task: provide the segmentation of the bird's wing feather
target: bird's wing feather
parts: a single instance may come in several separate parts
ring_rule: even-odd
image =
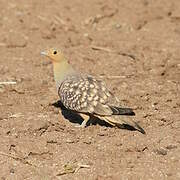
[[[103,116],[109,116],[115,114],[126,114],[126,108],[122,108],[118,107],[119,103],[117,99],[106,87],[106,86],[103,81],[100,80],[88,75],[80,76],[82,75],[78,75],[76,76],[68,77],[61,85],[59,89],[59,95],[62,102],[66,108],[80,112],[97,114]],[[129,113],[130,109],[128,109]]]

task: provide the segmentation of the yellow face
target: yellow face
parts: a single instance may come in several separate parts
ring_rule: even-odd
[[[50,49],[46,51],[42,51],[41,54],[46,56],[50,58],[51,60],[55,62],[59,62],[63,60],[64,58],[64,57],[61,51],[58,50],[54,48]]]

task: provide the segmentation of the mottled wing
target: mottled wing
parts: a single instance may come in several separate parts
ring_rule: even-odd
[[[68,78],[60,85],[59,92],[60,99],[66,108],[80,112],[88,113],[92,113],[102,115],[112,115],[114,111],[111,107],[111,104],[113,104],[117,103],[116,98],[111,94],[102,81],[94,78],[95,77],[89,76],[73,76]]]

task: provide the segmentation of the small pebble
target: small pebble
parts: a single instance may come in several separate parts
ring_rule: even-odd
[[[87,33],[82,34],[85,36],[83,37],[88,37],[90,35]]]
[[[120,23],[119,25],[118,22],[115,26],[116,29],[120,29],[122,27]]]
[[[163,149],[164,148],[160,148],[155,150],[156,154],[161,155],[167,155],[167,150]]]
[[[15,173],[15,170],[12,168],[11,167],[10,172],[11,174]]]
[[[67,143],[74,143],[75,141],[71,139],[67,139],[66,142]]]
[[[92,143],[90,139],[88,140],[83,141],[83,143],[88,144],[88,145]]]
[[[171,145],[173,144],[166,146],[166,149],[171,150],[172,149],[176,149],[178,147],[175,145]]]
[[[160,121],[165,122],[167,121],[163,116],[160,120]]]

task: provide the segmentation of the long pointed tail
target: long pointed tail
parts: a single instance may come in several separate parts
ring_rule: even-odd
[[[132,129],[136,130],[142,133],[142,134],[146,134],[146,133],[143,128],[142,128],[138,125],[139,124],[135,122],[131,119],[127,117],[117,116],[113,115],[115,116],[109,116],[99,117],[104,120],[110,124],[114,126],[117,126],[121,128]]]

